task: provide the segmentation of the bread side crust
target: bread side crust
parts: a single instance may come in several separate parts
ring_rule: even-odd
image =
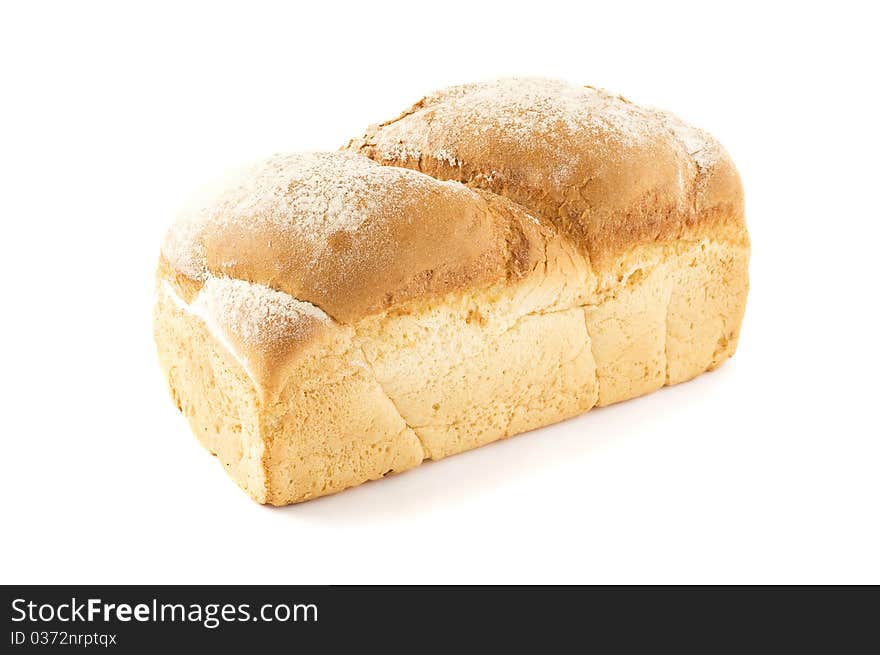
[[[219,459],[227,473],[257,502],[282,505],[332,493],[371,479],[418,465],[423,459],[422,446],[375,381],[346,357],[351,344],[350,331],[342,328],[329,339],[314,337],[289,367],[280,392],[269,393],[246,364],[247,355],[239,351],[219,330],[178,296],[165,277],[159,275],[153,325],[161,364],[173,399],[202,445]]]
[[[227,472],[250,497],[263,504],[268,501],[268,481],[264,464],[265,450],[265,436],[260,426],[260,409],[255,383],[234,353],[212,334],[202,319],[183,308],[183,301],[171,295],[165,281],[158,276],[154,312],[154,333],[161,368],[166,378],[172,399],[188,421],[193,432],[203,446],[219,459]]]
[[[160,295],[157,307],[157,342],[172,392],[203,444],[217,454],[229,474],[258,502],[282,505],[310,499],[413,468],[426,459],[438,459],[581,414],[591,408],[625,400],[690,378],[719,365],[734,353],[747,290],[743,282],[749,251],[742,244],[706,239],[650,245],[619,259],[620,281],[604,289],[589,267],[561,242],[550,246],[550,255],[515,285],[502,284],[405,304],[347,326],[336,323],[300,347],[299,355],[273,387],[255,385],[236,352],[201,319]]]

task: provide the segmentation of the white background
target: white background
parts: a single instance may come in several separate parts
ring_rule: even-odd
[[[570,2],[410,2],[396,4],[315,2],[161,7],[123,3],[5,4],[0,17],[0,188],[3,378],[0,579],[3,583],[778,582],[880,582],[880,448],[876,398],[880,374],[877,347],[878,128],[876,18],[866,14],[871,3],[783,4]],[[228,168],[280,150],[335,149],[370,123],[388,118],[438,86],[504,76],[538,74],[596,85],[672,111],[715,134],[727,146],[743,175],[753,247],[752,288],[738,353],[722,369],[686,384],[324,499],[276,510],[250,502],[197,442],[168,398],[150,332],[153,276],[161,236],[188,194]]]

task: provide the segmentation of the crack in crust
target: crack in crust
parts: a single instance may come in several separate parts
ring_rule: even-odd
[[[432,458],[429,450],[423,437],[416,428],[416,426],[411,425],[401,411],[398,404],[385,388],[381,380],[375,371],[375,367],[373,363],[367,356],[362,346],[358,346],[358,351],[362,357],[364,362],[368,365],[372,380],[387,399],[396,412],[400,419],[404,424],[406,429],[410,430],[417,438],[422,449],[422,461]]]

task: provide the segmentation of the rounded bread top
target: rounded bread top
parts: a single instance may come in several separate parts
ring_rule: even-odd
[[[268,287],[317,306],[335,320],[348,323],[402,301],[487,284],[524,274],[542,255],[544,227],[511,201],[452,182],[437,180],[410,169],[384,166],[351,151],[277,155],[241,170],[195,198],[181,214],[166,235],[161,255],[174,272],[199,283],[213,277],[238,279]]]
[[[539,78],[513,78],[452,87],[427,96],[393,120],[371,127],[363,137],[352,141],[347,146],[383,164],[413,168],[440,179],[452,179],[508,197],[529,210],[554,222],[582,251],[595,259],[617,254],[640,243],[681,237],[686,230],[707,226],[732,228],[731,235],[744,234],[742,189],[736,169],[722,146],[704,131],[690,127],[672,114],[635,105],[626,99],[598,89]]]

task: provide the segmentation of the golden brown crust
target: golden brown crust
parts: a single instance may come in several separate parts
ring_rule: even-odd
[[[415,171],[383,166],[354,153],[332,152],[275,156],[248,169],[183,212],[166,237],[162,254],[173,270],[196,282],[212,277],[229,277],[260,284],[319,307],[337,321],[348,323],[404,301],[493,283],[525,272],[541,249],[541,229],[536,220],[505,199],[474,191],[458,183],[438,181]]]
[[[417,169],[439,179],[452,179],[508,197],[533,212],[550,220],[598,265],[638,245],[701,233],[734,240],[745,240],[742,191],[736,170],[724,149],[706,133],[688,126],[669,113],[643,108],[601,90],[542,79],[507,79],[453,87],[424,98],[393,120],[371,127],[362,138],[351,141],[347,147],[384,164]]]

